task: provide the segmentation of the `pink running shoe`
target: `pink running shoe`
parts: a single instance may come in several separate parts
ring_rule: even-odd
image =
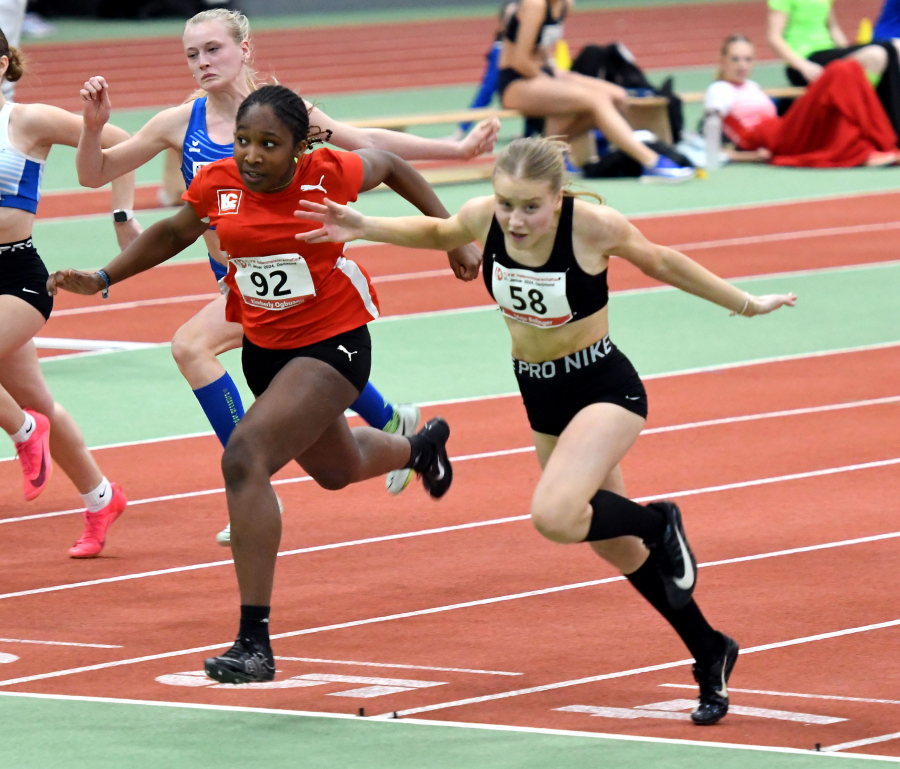
[[[69,549],[69,555],[74,558],[91,558],[97,556],[103,549],[108,528],[124,511],[128,501],[124,493],[117,484],[111,482],[112,498],[109,504],[98,513],[84,512],[85,527],[82,535],[73,547]]]
[[[52,463],[49,450],[49,441],[50,425],[49,420],[45,415],[29,409],[25,409],[26,413],[32,416],[35,421],[35,427],[30,437],[23,442],[15,444],[18,457],[22,467],[24,478],[23,488],[25,499],[30,501],[36,498],[43,490],[49,481],[52,470]]]

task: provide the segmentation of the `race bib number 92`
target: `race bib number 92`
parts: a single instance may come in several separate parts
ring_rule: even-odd
[[[542,328],[550,328],[563,325],[571,320],[573,316],[566,294],[566,274],[554,272],[537,272],[525,269],[506,268],[495,262],[493,266],[492,285],[493,295],[505,316],[518,321]]]
[[[315,288],[310,271],[305,259],[297,254],[284,254],[260,257],[231,258],[230,262],[235,265],[235,281],[245,303],[251,306],[274,311],[282,311],[302,304],[308,297],[315,296]]]

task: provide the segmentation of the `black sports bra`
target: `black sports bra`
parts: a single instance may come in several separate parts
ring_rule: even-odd
[[[549,259],[543,266],[528,268],[513,260],[506,251],[504,234],[494,216],[485,244],[483,260],[483,275],[487,289],[506,317],[541,328],[552,328],[593,315],[608,304],[607,269],[595,276],[582,271],[575,257],[572,241],[574,197],[564,196],[557,232]]]
[[[560,17],[556,20],[552,15],[551,6],[553,0],[547,0],[547,6],[546,13],[535,42],[535,51],[541,47],[548,47],[554,45],[563,38],[563,23],[565,19],[569,3],[564,2]],[[508,21],[503,36],[512,43],[516,42],[519,29],[518,8]]]

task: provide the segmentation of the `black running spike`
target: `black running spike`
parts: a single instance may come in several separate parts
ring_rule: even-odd
[[[364,707],[360,707],[358,711],[358,715],[361,717],[365,717],[365,711]]]
[[[815,750],[818,752],[822,751],[821,750],[821,743],[816,743],[815,746]]]
[[[397,710],[392,713],[392,718],[394,719],[398,719],[399,717]]]

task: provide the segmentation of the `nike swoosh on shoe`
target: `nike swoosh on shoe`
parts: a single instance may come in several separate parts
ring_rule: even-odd
[[[676,586],[683,590],[688,590],[693,586],[695,578],[693,564],[687,547],[681,535],[680,531],[676,530],[676,534],[681,551],[684,564],[684,575],[680,578],[674,578],[673,581]]]
[[[32,486],[36,488],[41,486],[45,483],[46,473],[46,456],[44,451],[42,449],[41,458],[41,467],[38,476],[33,480],[28,479]]]

